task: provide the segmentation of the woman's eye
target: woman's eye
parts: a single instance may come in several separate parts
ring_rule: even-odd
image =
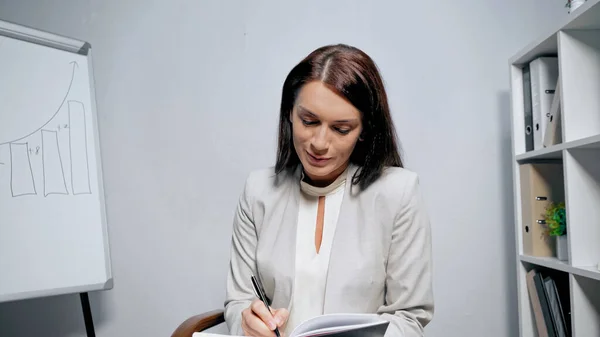
[[[311,121],[302,119],[303,124],[308,126],[310,125],[314,125],[318,123],[317,121]]]
[[[349,133],[350,131],[350,129],[340,128],[335,128],[338,133],[339,131],[339,133],[344,135]]]

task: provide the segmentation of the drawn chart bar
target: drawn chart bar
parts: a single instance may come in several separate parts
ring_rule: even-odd
[[[10,143],[11,171],[11,185],[12,196],[14,197],[26,195],[36,195],[37,193],[35,186],[28,148],[28,143]]]
[[[69,113],[69,131],[71,162],[71,181],[74,194],[89,194],[91,193],[87,147],[87,137],[86,130],[85,109],[83,103],[76,101],[68,101]]]
[[[57,131],[41,130],[42,138],[43,165],[44,177],[44,195],[47,196],[51,194],[68,194],[66,184],[66,180],[64,176],[64,171],[62,161],[60,155]]]

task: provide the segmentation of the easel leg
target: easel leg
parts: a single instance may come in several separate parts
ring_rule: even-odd
[[[89,302],[89,299],[87,291],[86,293],[80,293],[80,296],[82,308],[84,319],[86,329],[87,337],[95,337],[95,334],[93,321],[91,309]]]

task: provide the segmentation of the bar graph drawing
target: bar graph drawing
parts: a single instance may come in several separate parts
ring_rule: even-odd
[[[41,129],[42,141],[42,158],[43,168],[44,196],[47,196],[51,194],[68,194],[64,172],[63,164],[61,159],[57,133],[57,131],[52,131]]]
[[[28,195],[37,195],[29,153],[29,148],[27,143],[11,143],[9,148],[10,148],[11,173],[10,180],[11,192],[13,197]]]
[[[87,139],[85,115],[85,108],[83,103],[78,101],[68,101],[69,119],[69,142],[71,169],[71,182],[73,194],[91,194],[91,189],[89,175],[89,169],[87,147]]]
[[[79,100],[70,98],[74,78],[79,67],[75,61],[69,63],[71,72],[70,80],[58,107],[48,112],[40,110],[38,119],[43,125],[27,124],[29,129],[23,128],[20,133],[15,133],[13,128],[9,130],[14,133],[0,135],[0,146],[7,145],[9,149],[9,156],[0,163],[0,168],[10,167],[10,187],[12,197],[41,196],[43,197],[92,194],[88,153],[86,110],[85,104]],[[15,111],[16,114],[27,113],[19,111]],[[41,121],[39,116],[47,116]],[[4,108],[0,101],[0,109]],[[43,193],[37,193],[43,189]]]

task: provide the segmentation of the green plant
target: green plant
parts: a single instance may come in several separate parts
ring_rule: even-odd
[[[566,216],[565,203],[561,202],[557,204],[555,203],[550,203],[547,207],[545,212],[544,217],[548,231],[549,236],[561,236],[566,234]]]

